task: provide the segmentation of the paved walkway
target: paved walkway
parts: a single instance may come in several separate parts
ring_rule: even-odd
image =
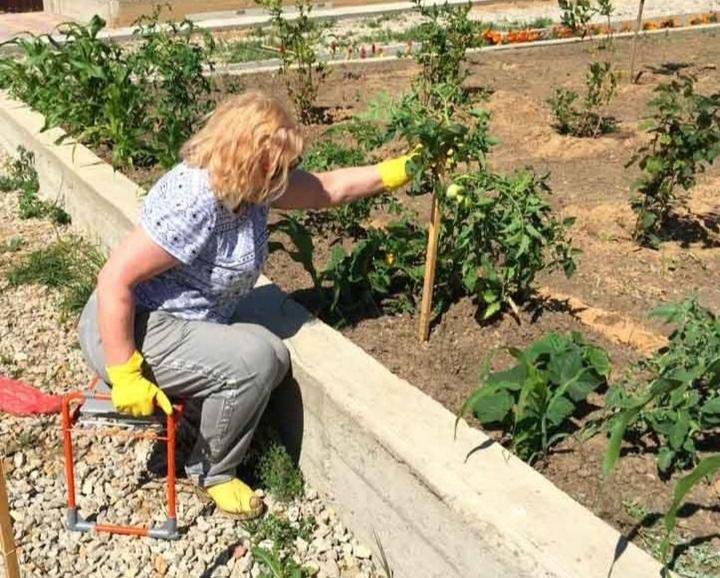
[[[59,24],[67,20],[68,18],[44,12],[29,12],[31,13],[4,14],[0,14],[0,43],[12,38],[16,34],[28,31],[37,34],[49,33]]]

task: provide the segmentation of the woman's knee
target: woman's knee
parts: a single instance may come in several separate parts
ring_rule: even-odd
[[[249,365],[260,381],[270,389],[275,388],[284,378],[290,368],[290,355],[288,350],[281,339],[264,327],[256,325],[249,326],[245,325],[242,329],[246,338],[252,337],[253,344],[248,350],[245,364]]]

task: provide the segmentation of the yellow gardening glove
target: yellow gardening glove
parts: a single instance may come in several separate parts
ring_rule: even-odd
[[[141,370],[143,358],[139,352],[135,351],[128,361],[120,365],[111,366],[106,368],[112,385],[112,391],[111,396],[113,405],[119,412],[129,414],[135,417],[152,415],[155,403],[168,415],[172,413],[172,406],[168,398],[157,385],[143,377]]]
[[[247,484],[236,478],[226,482],[207,488],[206,492],[215,503],[217,507],[224,512],[238,517],[244,519],[252,519],[263,513],[264,505],[262,501]]]
[[[391,191],[406,184],[411,178],[407,171],[407,163],[414,157],[419,154],[421,147],[417,146],[413,151],[408,154],[381,162],[377,165],[383,184],[388,191]]]

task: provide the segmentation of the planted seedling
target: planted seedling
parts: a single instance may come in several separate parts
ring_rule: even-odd
[[[552,108],[555,119],[555,127],[560,134],[567,134],[578,137],[589,137],[594,138],[615,130],[616,122],[614,118],[604,114],[604,110],[611,102],[617,91],[618,78],[610,62],[595,62],[590,65],[586,78],[587,93],[581,104],[577,103],[580,97],[576,92],[563,88],[557,88],[554,95],[548,102]]]
[[[314,4],[309,0],[295,0],[294,4],[295,12],[291,18],[286,17],[282,0],[255,0],[268,11],[274,35],[280,40],[281,75],[284,80],[288,94],[294,106],[299,119],[306,124],[319,120],[319,112],[316,106],[317,97],[321,85],[327,74],[327,67],[319,58],[316,48],[320,42],[322,34],[322,26],[310,16]]]
[[[720,93],[705,95],[696,93],[694,79],[689,76],[676,78],[655,88],[656,97],[650,102],[653,112],[649,125],[650,143],[643,146],[627,165],[637,164],[644,172],[635,185],[638,194],[631,200],[631,206],[637,217],[633,234],[636,242],[656,249],[662,243],[664,230],[673,211],[684,206],[686,197],[678,194],[678,186],[687,191],[695,185],[697,174],[703,172],[720,154]]]
[[[574,426],[572,418],[577,415],[590,394],[605,386],[610,373],[610,360],[602,348],[588,344],[579,333],[563,334],[551,333],[523,350],[510,347],[509,351],[517,363],[508,370],[488,373],[489,359],[482,379],[481,387],[471,394],[458,413],[458,420],[470,410],[483,426],[501,429],[514,452],[523,460],[532,463],[547,456],[552,447],[571,434]]]
[[[676,326],[667,345],[651,358],[640,362],[635,371],[636,377],[628,383],[613,387],[608,398],[610,441],[602,470],[607,477],[619,459],[622,441],[649,434],[658,440],[657,468],[664,477],[676,470],[682,470],[695,464],[698,459],[697,444],[707,432],[720,425],[720,397],[717,390],[720,385],[720,319],[708,310],[701,307],[696,297],[690,297],[684,301],[659,307],[653,311],[653,315]]]

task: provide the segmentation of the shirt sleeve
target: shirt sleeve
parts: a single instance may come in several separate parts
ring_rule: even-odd
[[[167,175],[152,188],[146,198],[140,216],[139,224],[155,243],[183,263],[188,264],[196,258],[211,236],[216,222],[216,199],[195,185],[191,174],[183,178],[183,172],[176,175]]]

